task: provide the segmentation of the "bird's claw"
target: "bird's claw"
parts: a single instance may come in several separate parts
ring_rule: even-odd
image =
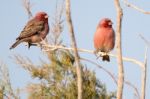
[[[28,44],[28,48],[29,50],[31,46],[37,46],[37,44],[29,43]]]
[[[108,54],[107,52],[103,52],[95,50],[94,53],[96,57],[97,60],[99,57],[102,57]]]

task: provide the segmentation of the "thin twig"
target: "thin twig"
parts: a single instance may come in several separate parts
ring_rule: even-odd
[[[88,59],[82,58],[80,58],[81,60],[86,61],[96,66],[101,69],[109,75],[112,79],[117,86],[117,80],[114,74],[113,73],[102,66]],[[132,84],[128,81],[125,81],[125,85],[126,84],[132,88],[133,88],[135,95],[140,99],[140,95],[137,88]]]
[[[70,4],[70,0],[66,0],[66,18],[69,30],[70,34],[70,35],[72,46],[74,50],[75,56],[76,70],[77,74],[77,78],[78,92],[78,99],[82,99],[82,74],[80,64],[79,55],[78,54],[76,41],[74,31],[71,17]]]
[[[146,11],[130,3],[126,0],[122,1],[129,7],[130,7],[142,13],[146,14],[150,14],[150,12],[148,11]]]
[[[146,92],[145,94],[146,90],[146,80],[147,76],[146,78],[147,74],[147,48],[146,46],[145,56],[144,65],[142,69],[142,80],[141,84],[142,82],[141,91],[141,99],[145,99]]]
[[[32,16],[31,8],[32,6],[29,0],[23,0],[23,5],[28,15],[29,20]]]
[[[135,94],[138,98],[139,99],[140,99],[140,95],[138,90],[135,86],[135,85],[130,83],[129,81],[125,81],[125,85],[126,84],[131,87],[132,87],[135,92]]]
[[[89,62],[90,63],[91,63],[101,69],[109,75],[115,83],[117,86],[117,81],[114,75],[115,74],[113,74],[102,66],[88,59],[82,58],[79,59]]]
[[[3,79],[2,80],[4,81],[4,85],[9,87],[9,88],[8,92],[11,97],[15,99],[19,99],[18,98],[15,94],[13,88],[12,90],[12,85],[11,85],[9,72],[7,66],[8,65],[5,65],[1,60],[0,62],[0,72],[2,73]],[[9,95],[4,95],[7,96]]]
[[[144,39],[143,40],[150,48],[150,41],[148,41],[142,34],[138,35],[142,38],[140,39]]]
[[[147,55],[148,49],[146,46],[145,57],[144,62],[142,70],[142,74],[141,85],[141,99],[145,99],[146,91],[146,86],[147,72]],[[141,40],[142,38],[148,47],[150,43],[149,42],[149,41],[144,38],[145,37],[140,34]]]
[[[116,35],[116,41],[117,51],[117,55],[118,69],[118,82],[117,95],[117,99],[122,99],[123,92],[124,82],[124,71],[122,57],[122,52],[121,37],[121,30],[122,20],[123,12],[121,7],[120,4],[119,0],[114,0],[115,5],[117,13],[117,20]]]

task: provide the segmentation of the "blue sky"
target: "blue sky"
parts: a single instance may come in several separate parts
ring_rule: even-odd
[[[14,60],[9,58],[15,54],[20,54],[28,57],[32,59],[35,64],[39,63],[38,61],[40,57],[45,58],[44,54],[38,47],[33,47],[29,50],[24,44],[21,44],[14,49],[10,51],[9,48],[11,44],[15,42],[15,39],[19,34],[25,25],[28,20],[27,12],[26,13],[21,0],[1,0],[0,7],[0,13],[1,11],[0,20],[1,24],[0,25],[1,29],[0,34],[1,34],[0,39],[0,46],[1,44],[0,53],[0,60],[2,60],[8,65],[12,82],[13,88],[23,88],[27,84],[32,81],[29,74],[14,62]],[[93,36],[97,25],[101,18],[107,17],[112,19],[114,24],[113,26],[116,30],[116,11],[114,5],[114,0],[72,0],[71,3],[72,17],[76,38],[78,47],[91,50],[94,50],[93,43]],[[139,37],[139,34],[142,34],[145,38],[149,40],[150,36],[150,27],[149,29],[150,24],[149,15],[146,15],[127,7],[121,2],[121,6],[123,7],[123,13],[122,36],[123,56],[134,58],[141,61],[144,61],[145,45],[144,41]],[[141,83],[141,71],[140,67],[132,63],[124,62],[125,75],[125,79],[136,85],[140,93]],[[55,11],[56,0],[30,0],[33,5],[32,10],[33,14],[39,11],[44,11],[48,13],[50,17],[49,24],[52,18]],[[82,62],[87,65],[90,69],[95,71],[97,76],[102,82],[106,83],[107,88],[111,91],[116,90],[116,86],[110,77],[104,72],[93,65],[85,62]],[[115,58],[111,58],[111,62],[107,63],[100,60],[96,60],[96,58],[94,55],[87,53],[80,53],[81,57],[84,57],[94,61],[99,64],[110,70],[113,74],[117,75],[117,63]],[[131,2],[148,11],[150,11],[150,1],[130,0]],[[150,92],[150,81],[149,72],[150,68],[149,66],[150,62],[149,56],[150,52],[148,50],[148,69],[146,95],[146,99],[150,99],[150,94],[147,93]],[[70,40],[68,36],[68,31],[65,22],[64,25],[64,30],[62,34],[62,38],[64,43],[68,46],[70,46]],[[124,99],[134,99],[133,94],[133,90],[129,87],[125,85],[124,92]],[[116,54],[116,48],[111,52]],[[22,99],[26,99],[24,95],[23,95]]]

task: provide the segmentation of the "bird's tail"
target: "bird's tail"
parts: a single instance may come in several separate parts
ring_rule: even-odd
[[[14,48],[23,41],[21,40],[17,40],[10,48],[10,50]]]
[[[106,55],[102,56],[102,58],[103,61],[108,61],[109,63],[110,60],[109,55]]]

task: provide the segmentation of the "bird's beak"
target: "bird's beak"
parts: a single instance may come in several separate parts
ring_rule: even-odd
[[[45,18],[48,18],[50,16],[46,15]]]
[[[111,25],[114,23],[110,21],[108,24]]]

